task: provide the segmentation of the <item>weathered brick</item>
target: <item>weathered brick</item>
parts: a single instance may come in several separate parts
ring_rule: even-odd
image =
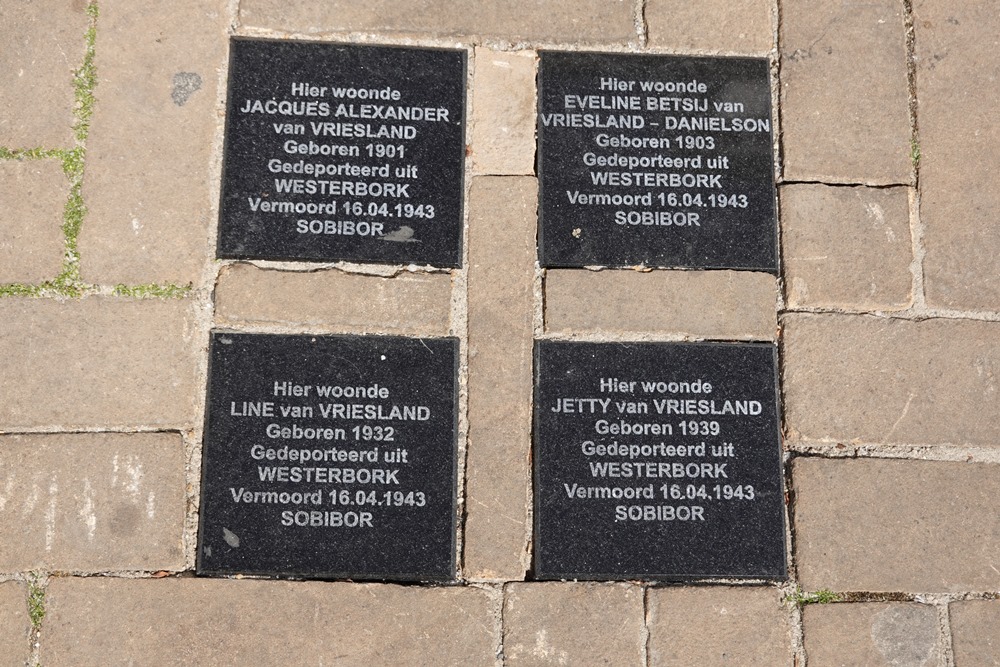
[[[55,278],[61,269],[64,251],[64,235],[61,228],[64,208],[68,192],[68,183],[57,160],[0,162],[0,283],[9,282],[35,283]]]
[[[996,500],[1000,495],[1000,469],[997,465],[884,459],[835,459],[797,458],[793,466],[795,499],[794,526],[796,561],[801,585],[807,590],[936,592],[994,590],[1000,585],[1000,575],[992,565],[1000,545],[1000,534],[995,530]]]
[[[238,664],[271,665],[315,664],[361,666],[376,664],[409,665],[495,665],[496,632],[487,594],[474,588],[434,588],[368,584],[195,579],[191,578],[141,579],[55,578],[48,588],[45,637],[41,650],[41,664],[70,665],[145,664],[151,665]]]
[[[468,396],[469,427],[466,482],[465,577],[506,580],[523,578],[528,565],[527,536],[529,531],[528,496],[531,418],[535,243],[536,180],[528,177],[481,177],[473,179],[469,205],[468,341]]]
[[[306,0],[290,3],[279,0],[244,0],[240,5],[240,21],[243,26],[311,33],[359,31],[377,33],[501,39],[505,41],[538,41],[610,44],[637,43],[632,4],[630,0],[536,0],[526,3],[513,3],[502,0],[423,0],[419,2],[400,2],[396,0],[373,0],[364,4],[348,0]]]
[[[995,83],[1000,76],[1000,64],[996,57],[996,36],[1000,28],[1000,19],[995,6],[968,0],[928,0],[914,4],[917,58],[917,96],[919,101],[921,210],[926,254],[924,265],[925,291],[929,305],[964,310],[1000,311],[1000,228],[995,224],[996,212],[1000,207],[1000,129],[987,112],[1000,104],[1000,90]]]
[[[224,325],[263,324],[318,326],[338,332],[361,333],[379,333],[442,336],[449,334],[451,299],[451,276],[447,274],[417,274],[403,273],[393,278],[345,273],[340,271],[299,272],[264,270],[248,264],[235,264],[222,269],[216,289],[217,322]]]
[[[196,281],[210,252],[207,228],[216,204],[211,185],[218,177],[217,167],[212,164],[212,146],[218,120],[216,112],[218,70],[225,65],[227,3],[223,0],[181,0],[167,4],[102,0],[96,52],[98,82],[94,115],[88,141],[87,170],[83,193],[90,212],[80,235],[81,271],[84,280],[100,284],[166,282],[183,284]]]
[[[86,3],[81,0],[73,2],[12,0],[0,4],[0,30],[4,43],[0,53],[0,146],[10,148],[69,148],[75,144],[72,127],[74,103],[73,71],[82,65],[85,52],[85,33],[89,20],[85,12]]]
[[[0,504],[0,570],[10,572],[33,570],[79,570],[84,571],[181,569],[184,565],[182,544],[185,510],[185,461],[183,443],[179,435],[150,433],[122,434],[88,434],[22,435],[0,436],[0,475],[3,479],[3,500]]]
[[[1000,323],[936,319],[917,321],[860,316],[799,314],[784,317],[784,380],[786,427],[790,438],[850,442],[916,444],[966,444],[992,447],[1000,444],[1000,423],[982,416],[1000,411]]]
[[[782,3],[780,45],[785,178],[789,180],[819,180],[829,182],[885,184],[910,182],[911,176],[907,70],[903,5],[895,0],[874,0],[862,3],[818,3],[805,0],[792,0]],[[858,64],[863,62],[863,75]]]
[[[31,651],[29,640],[31,625],[27,612],[27,603],[25,586],[14,582],[5,582],[0,585],[0,653],[0,665],[7,667],[22,667],[28,663]]]
[[[591,271],[565,269],[547,271],[545,281],[545,323],[547,332],[562,333],[582,332],[667,333],[696,337],[742,339],[774,339],[777,330],[776,315],[777,284],[774,276],[763,273],[727,271],[663,271],[641,272],[626,270]]]
[[[648,595],[649,664],[655,666],[680,665],[720,666],[738,664],[746,667],[790,665],[792,661],[788,611],[782,604],[779,591],[772,588],[728,587],[650,589]]]
[[[592,665],[603,664],[643,666],[644,640],[643,590],[635,585],[582,583],[533,583],[511,584],[506,587],[504,606],[504,635],[503,639],[505,666],[522,667],[534,665]]]
[[[516,52],[500,52],[481,47],[476,49],[471,128],[471,157],[474,174],[529,175],[534,174],[535,150],[535,53],[530,51]]]
[[[671,48],[683,51],[717,51],[756,54],[763,54],[771,50],[773,42],[772,11],[774,3],[769,0],[704,0],[694,3],[683,0],[646,0],[644,13],[650,45]]]
[[[971,600],[952,603],[949,607],[955,667],[1000,665],[1000,635],[996,632],[1000,624],[1000,600]]]
[[[788,295],[787,302],[790,307],[821,307],[879,309],[903,309],[911,302],[912,278],[909,268],[912,258],[907,188],[830,187],[818,184],[785,185],[780,190],[781,196],[783,257]]]
[[[937,613],[933,606],[904,603],[853,603],[840,604],[809,605],[803,609],[804,642],[809,666],[816,667],[850,665],[864,665],[874,667],[893,667],[905,665],[922,666],[939,665],[942,655]]]
[[[190,426],[194,417],[195,385],[198,343],[194,339],[192,304],[185,300],[132,300],[98,297],[68,301],[22,298],[0,299],[0,355],[4,360],[4,380],[0,385],[0,428],[9,431],[50,425],[68,428],[148,425],[153,426]]]

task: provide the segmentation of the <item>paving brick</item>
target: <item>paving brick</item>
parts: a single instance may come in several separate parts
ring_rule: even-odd
[[[683,0],[646,0],[644,13],[650,46],[673,48],[682,51],[716,51],[755,54],[764,54],[771,50],[773,43],[772,10],[774,3],[769,0],[710,0],[693,3]]]
[[[530,51],[514,52],[500,52],[478,47],[475,51],[475,65],[472,106],[471,143],[473,172],[477,174],[520,175],[533,175],[535,160],[535,68],[536,54]]]
[[[184,565],[182,538],[185,515],[185,458],[182,438],[176,434],[139,433],[131,434],[44,434],[0,436],[0,477],[4,478],[0,506],[0,571],[11,572],[34,570],[92,571],[181,569]]]
[[[996,632],[1000,624],[1000,600],[971,600],[952,603],[949,607],[955,667],[1000,665],[1000,635]]]
[[[783,1],[780,40],[784,177],[789,180],[816,180],[828,182],[881,184],[909,183],[911,175],[907,71],[902,3],[895,0],[817,3],[804,0]]]
[[[510,667],[523,667],[535,665],[643,665],[644,643],[644,618],[642,589],[634,585],[582,583],[533,583],[511,584],[506,587],[504,606],[504,664]]]
[[[853,665],[864,665],[873,667],[922,666],[932,667],[941,664],[942,654],[937,612],[933,606],[905,603],[853,603],[810,605],[803,609],[804,640],[809,666],[814,667]]]
[[[654,667],[673,665],[725,666],[738,664],[747,667],[769,667],[792,664],[791,642],[788,611],[782,603],[779,591],[772,588],[728,587],[650,589],[648,593],[649,664]]]
[[[473,179],[469,204],[468,349],[469,434],[468,438],[464,572],[466,577],[503,580],[522,579],[528,566],[527,537],[529,531],[528,502],[531,419],[535,244],[537,181],[524,177],[481,177]]]
[[[225,664],[282,665],[493,665],[497,640],[488,595],[474,588],[404,587],[382,584],[364,585],[345,583],[283,582],[173,578],[145,580],[57,578],[49,585],[41,665],[97,665],[120,664],[165,665]]]
[[[993,566],[1000,543],[1000,534],[996,529],[997,498],[1000,494],[1000,467],[993,464],[866,459],[857,460],[797,458],[792,468],[795,495],[794,526],[796,561],[801,584],[805,590],[943,592],[996,590],[1000,583],[1000,574]]]
[[[126,426],[190,426],[194,418],[198,342],[194,338],[192,304],[185,300],[132,300],[96,297],[67,301],[44,299],[12,298],[0,300],[0,355],[4,360],[4,381],[0,385],[0,429],[11,431],[46,426],[59,426],[64,428]]]
[[[907,188],[830,187],[818,184],[786,185],[780,189],[787,302],[789,307],[823,307],[890,310],[904,308],[911,303],[912,277],[909,269],[912,258]]]
[[[69,184],[62,171],[61,164],[57,160],[31,161],[0,161],[0,283],[11,282],[35,283],[55,278],[61,269],[64,252],[64,235],[61,228]]]
[[[1000,411],[1000,323],[937,319],[918,321],[842,315],[791,315],[784,318],[784,375],[786,430],[791,439],[900,444],[963,444],[992,447],[1000,444],[1000,423],[982,416]]]
[[[355,31],[399,35],[424,35],[497,39],[505,41],[568,42],[591,44],[637,43],[633,14],[633,3],[629,0],[537,0],[515,3],[499,0],[421,0],[417,2],[401,2],[397,0],[375,0],[361,4],[350,0],[307,0],[290,4],[282,0],[244,0],[240,5],[240,21],[243,26],[311,33]]]
[[[305,325],[351,333],[379,333],[442,336],[449,334],[451,299],[451,276],[447,274],[416,274],[404,273],[392,278],[344,273],[340,271],[299,272],[263,270],[248,264],[235,264],[222,269],[216,289],[217,322],[224,325]]]
[[[546,331],[556,333],[583,332],[645,334],[678,334],[695,337],[738,339],[774,339],[776,332],[776,313],[777,286],[775,277],[769,274],[731,271],[663,271],[641,272],[626,270],[591,271],[565,269],[547,271],[545,282],[545,309]]]
[[[15,582],[0,583],[0,632],[0,665],[7,667],[21,667],[28,664],[31,650],[29,640],[31,625],[27,612],[26,590],[24,586]]]
[[[1000,105],[1000,92],[996,84],[1000,71],[996,55],[1000,16],[992,5],[971,1],[927,0],[914,4],[916,38],[920,141],[921,217],[925,250],[924,275],[928,305],[965,310],[1000,311],[1000,228],[995,223],[995,212],[1000,206],[1000,128],[987,111]]]
[[[218,70],[225,65],[227,3],[223,0],[181,0],[167,4],[102,0],[96,52],[98,78],[95,111],[88,141],[87,171],[83,192],[90,212],[79,239],[82,278],[98,284],[169,282],[183,284],[196,281],[210,252],[207,229],[217,203],[212,194],[212,185],[218,178],[217,166],[212,164],[213,143],[218,117],[216,112]]]
[[[69,148],[75,144],[72,130],[74,102],[73,72],[82,64],[85,53],[85,34],[89,21],[85,11],[86,3],[82,0],[72,2],[13,0],[0,4],[0,30],[4,43],[0,53],[0,146],[10,148]]]

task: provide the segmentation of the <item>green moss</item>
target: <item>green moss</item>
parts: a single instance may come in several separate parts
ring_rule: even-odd
[[[169,284],[151,284],[130,286],[123,284],[119,284],[115,286],[113,293],[118,296],[137,298],[160,298],[164,299],[173,298],[182,298],[188,295],[192,289],[192,285],[180,286]]]
[[[0,297],[31,297],[40,296],[43,288],[39,286],[18,283],[6,284],[0,285]]]
[[[921,157],[921,151],[919,143],[915,139],[911,139],[911,151],[910,155],[912,164],[915,169],[919,166],[919,164]]]
[[[11,149],[0,146],[0,159],[21,160],[29,160],[50,159],[54,158],[63,159],[64,155],[67,151],[56,149],[33,148],[29,149]]]
[[[92,0],[86,8],[91,23],[85,34],[85,55],[81,65],[74,73],[73,79],[76,102],[74,128],[77,144],[74,149],[67,151],[61,156],[64,172],[70,180],[70,192],[64,210],[63,232],[65,239],[64,261],[62,270],[52,283],[56,291],[65,296],[78,297],[87,291],[87,286],[80,281],[78,239],[87,211],[82,194],[86,150],[85,144],[88,137],[95,99],[93,92],[97,84],[95,61],[96,29],[98,10],[96,2]]]
[[[85,53],[83,63],[74,73],[73,78],[76,102],[74,130],[78,142],[82,143],[86,141],[89,133],[89,128],[94,106],[94,93],[97,83],[95,60],[96,30],[98,12],[97,3],[92,1],[87,8],[87,13],[91,19],[89,27],[85,34]]]
[[[794,592],[786,597],[786,601],[800,605],[815,604],[825,604],[839,601],[842,599],[840,595],[828,589],[823,589],[813,592],[806,592],[798,589]]]
[[[40,628],[46,613],[45,604],[45,599],[46,595],[43,585],[43,579],[41,575],[37,573],[31,573],[28,578],[28,611],[33,629],[37,632]]]

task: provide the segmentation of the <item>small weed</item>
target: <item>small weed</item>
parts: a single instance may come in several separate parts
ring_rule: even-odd
[[[17,160],[36,160],[52,158],[57,158],[62,159],[63,155],[66,151],[55,149],[44,149],[40,148],[22,149],[12,149],[4,147],[0,147],[0,159]]]
[[[81,143],[85,142],[89,133],[89,126],[95,100],[93,92],[97,84],[96,68],[94,63],[95,57],[96,35],[96,25],[98,14],[98,8],[96,2],[90,2],[86,10],[92,22],[85,34],[85,51],[84,60],[80,67],[74,72],[73,79],[76,102],[76,121],[74,125],[74,129],[77,140]]]
[[[0,285],[0,297],[31,297],[40,296],[43,289],[41,286],[22,284],[18,282],[13,284],[6,284]]]
[[[911,146],[910,157],[914,168],[918,168],[921,157],[921,151],[919,143],[915,139],[911,139]]]
[[[37,632],[40,628],[46,613],[45,606],[45,591],[43,587],[43,579],[41,575],[37,573],[31,573],[28,578],[28,608],[29,616],[33,629]]]
[[[826,604],[840,601],[842,596],[828,589],[823,589],[813,592],[806,592],[798,589],[794,592],[786,597],[786,601],[800,605],[817,604]]]

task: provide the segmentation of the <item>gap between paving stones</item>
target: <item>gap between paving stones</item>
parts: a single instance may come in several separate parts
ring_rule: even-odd
[[[785,449],[794,456],[825,458],[850,458],[854,459],[871,458],[915,460],[949,462],[983,463],[1000,464],[1000,452],[996,448],[974,447],[948,444],[938,445],[918,445],[867,443],[844,443],[833,440],[827,441],[805,440],[785,441]]]
[[[913,281],[912,296],[914,309],[929,312],[926,299],[926,290],[924,282],[924,264],[927,250],[924,246],[925,230],[921,217],[920,162],[920,145],[917,80],[916,47],[916,38],[912,0],[902,0],[904,17],[906,61],[908,94],[908,110],[911,133],[911,163],[913,184],[909,192],[909,206],[913,259],[911,265],[911,272]]]
[[[581,52],[614,53],[645,55],[661,55],[771,58],[774,52],[760,53],[732,50],[663,47],[615,42],[582,44],[565,42],[538,40],[505,41],[491,38],[469,37],[440,38],[428,35],[408,36],[352,31],[333,31],[318,33],[305,33],[297,31],[272,29],[239,25],[230,36],[266,39],[344,43],[363,45],[381,45],[465,49],[481,47],[500,52],[551,50]]]
[[[639,48],[645,48],[648,43],[648,27],[645,16],[646,4],[646,0],[636,0],[633,9],[633,18],[639,45]]]

